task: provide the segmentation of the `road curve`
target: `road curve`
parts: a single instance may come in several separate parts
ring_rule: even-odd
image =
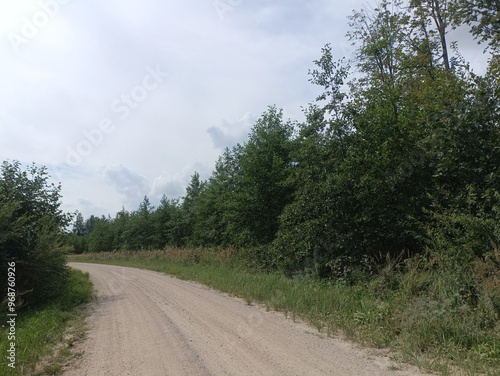
[[[144,376],[248,375],[281,375],[384,376],[422,375],[414,370],[389,370],[389,361],[385,358],[373,356],[351,344],[337,339],[321,338],[313,328],[285,319],[283,315],[250,305],[239,299],[228,296],[196,283],[183,281],[160,273],[132,268],[71,262],[70,266],[89,273],[97,291],[97,297],[91,314],[88,318],[89,332],[86,340],[79,344],[77,350],[83,352],[83,356],[65,371],[66,376],[94,376],[117,375]]]

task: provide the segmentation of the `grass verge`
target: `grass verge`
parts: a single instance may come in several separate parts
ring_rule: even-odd
[[[56,375],[61,373],[64,362],[72,356],[71,348],[76,340],[84,335],[85,330],[82,318],[84,314],[81,305],[91,299],[94,290],[87,274],[76,270],[71,270],[64,293],[59,299],[42,307],[19,311],[16,320],[15,346],[16,350],[16,365],[14,369],[9,367],[7,359],[3,355],[0,365],[0,375]],[[7,354],[10,341],[7,340],[7,329],[3,323],[1,329],[0,354]]]
[[[69,261],[102,263],[143,268],[166,273],[184,279],[197,281],[209,286],[245,299],[249,304],[253,302],[264,304],[267,308],[283,312],[287,317],[303,319],[329,335],[341,333],[348,338],[363,344],[378,348],[388,348],[392,350],[396,360],[416,365],[423,371],[432,371],[444,375],[500,375],[500,325],[497,312],[484,295],[473,305],[463,304],[465,298],[456,295],[455,290],[449,288],[452,278],[445,273],[420,268],[417,261],[402,274],[386,269],[375,277],[353,285],[327,282],[305,277],[290,279],[279,273],[267,273],[247,269],[241,257],[229,251],[167,249],[160,251],[116,252],[71,256]]]

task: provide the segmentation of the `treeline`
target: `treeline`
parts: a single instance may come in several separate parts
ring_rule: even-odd
[[[402,2],[383,0],[374,10],[353,12],[348,38],[357,48],[356,61],[334,60],[330,44],[325,46],[310,75],[309,82],[322,88],[322,94],[304,110],[306,120],[302,123],[285,120],[281,110],[273,106],[268,108],[252,128],[247,142],[226,150],[217,162],[212,176],[204,182],[195,173],[182,199],[163,199],[155,209],[146,197],[136,211],[121,210],[114,218],[77,218],[71,240],[76,253],[161,248],[166,246],[237,247],[245,250],[258,267],[282,270],[288,274],[305,273],[326,277],[344,277],[358,268],[378,260],[420,254],[432,249],[448,261],[458,265],[494,253],[500,243],[500,183],[499,28],[497,3],[493,1],[470,2],[433,0]],[[461,56],[457,44],[447,41],[449,30],[468,23],[474,36],[492,53],[485,75],[475,74]]]

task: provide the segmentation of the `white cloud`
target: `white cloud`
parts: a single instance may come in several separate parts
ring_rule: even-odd
[[[240,119],[235,122],[229,122],[225,120],[218,126],[213,126],[208,128],[207,132],[211,137],[214,147],[222,151],[226,148],[234,146],[239,143],[242,144],[246,139],[252,127],[255,123],[257,119],[255,116],[250,113],[245,113]]]
[[[183,176],[177,175],[170,175],[165,173],[157,177],[154,181],[152,185],[151,194],[152,198],[156,201],[164,195],[170,198],[176,198],[182,196],[184,192],[186,186],[186,182]]]
[[[170,198],[179,198],[184,196],[186,188],[190,182],[193,175],[196,171],[202,180],[206,180],[210,177],[212,169],[211,166],[199,162],[188,166],[181,171],[175,174],[171,174],[164,172],[154,179],[151,190],[149,195],[153,203],[158,203],[164,194],[165,195]]]
[[[125,206],[129,208],[136,208],[142,200],[150,191],[150,185],[144,177],[124,166],[120,165],[117,166],[103,167],[100,172],[104,178],[105,182],[114,188],[118,194],[122,196]]]
[[[89,200],[83,198],[79,198],[77,201],[78,209],[82,214],[84,218],[88,218],[92,215],[94,215],[100,217],[101,215],[105,215],[106,217],[105,213],[107,213],[107,208],[100,206],[97,205],[93,202]]]

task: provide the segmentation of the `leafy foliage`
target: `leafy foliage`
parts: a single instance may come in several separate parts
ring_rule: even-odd
[[[253,127],[246,142],[224,150],[211,177],[203,182],[195,172],[183,199],[162,199],[159,208],[153,209],[146,198],[136,212],[119,212],[115,218],[96,219],[92,231],[84,235],[91,251],[127,250],[193,246],[202,247],[185,260],[198,271],[210,253],[206,247],[237,249],[238,260],[255,269],[277,270],[289,277],[308,276],[313,278],[282,279],[288,283],[310,283],[324,285],[325,299],[331,299],[332,288],[352,292],[356,302],[362,292],[370,296],[370,305],[365,297],[337,315],[330,315],[330,307],[336,307],[346,294],[342,293],[328,304],[318,303],[324,320],[353,320],[341,326],[346,333],[369,330],[374,344],[385,346],[393,342],[406,353],[423,360],[430,354],[446,354],[473,369],[472,364],[498,366],[498,335],[500,328],[500,168],[500,116],[498,40],[498,1],[441,0],[407,1],[381,0],[374,9],[353,12],[348,37],[356,48],[355,60],[335,59],[330,44],[325,45],[309,74],[311,83],[321,88],[321,93],[304,110],[305,119],[301,124],[283,119],[283,111],[273,106],[266,110]],[[462,24],[470,25],[472,34],[493,53],[486,73],[481,76],[473,72],[460,54],[457,43],[449,43],[449,30]],[[308,301],[301,292],[296,306],[317,307],[315,290]],[[76,221],[74,233],[80,233],[81,220]],[[3,211],[17,210],[14,204]],[[121,257],[115,254],[98,257]]]
[[[375,9],[357,11],[352,14],[348,37],[357,49],[355,61],[335,60],[329,43],[324,47],[310,74],[310,82],[323,90],[304,111],[305,120],[302,124],[284,120],[282,110],[271,105],[253,126],[246,143],[224,151],[211,177],[203,182],[195,172],[183,199],[172,200],[164,198],[158,208],[151,207],[147,197],[136,212],[121,211],[115,218],[99,218],[87,238],[90,251],[161,248],[165,246],[242,247],[256,266],[269,269],[277,268],[289,275],[304,274],[350,281],[349,273],[370,274],[374,270],[370,263],[384,263],[377,255],[387,254],[396,259],[426,253],[429,248],[442,249],[437,253],[459,253],[466,249],[474,249],[467,260],[484,257],[497,243],[484,235],[497,219],[496,195],[500,184],[500,144],[498,80],[491,69],[483,77],[473,73],[460,55],[456,46],[448,42],[448,32],[460,22],[471,25],[473,35],[495,48],[496,7],[488,1],[477,2],[432,0],[407,2],[382,0]],[[81,233],[82,221],[78,220],[74,233]],[[467,227],[465,236],[457,235]]]
[[[17,301],[18,306],[40,304],[60,295],[65,286],[67,271],[65,264],[65,248],[63,244],[63,228],[69,223],[69,217],[60,210],[60,187],[48,183],[48,175],[45,168],[33,165],[28,167],[24,170],[18,161],[10,162],[4,161],[0,171],[0,267],[6,272],[8,263],[15,262],[16,266],[16,279]],[[2,291],[7,292],[7,273],[2,273],[0,282]]]

